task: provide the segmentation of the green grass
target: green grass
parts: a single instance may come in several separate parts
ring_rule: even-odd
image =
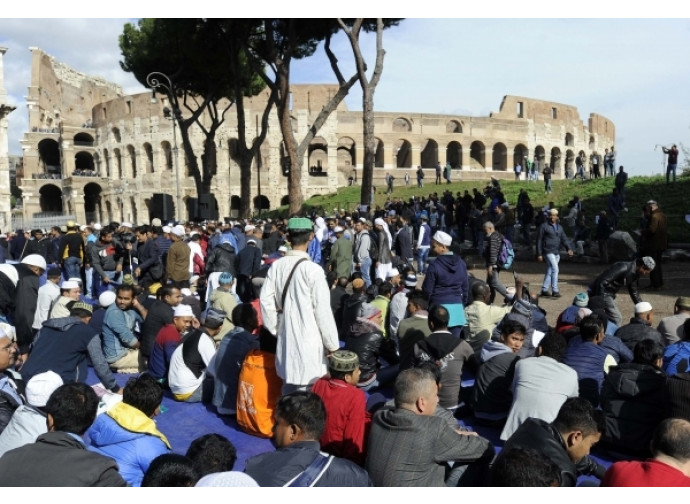
[[[629,212],[623,213],[619,229],[631,232],[639,228],[641,209],[645,202],[651,199],[657,200],[661,209],[667,216],[671,242],[690,242],[690,225],[684,221],[684,216],[690,213],[690,177],[680,177],[674,185],[667,185],[663,176],[629,178],[626,188],[626,201]],[[576,195],[580,196],[584,208],[588,224],[594,228],[594,217],[601,210],[608,210],[608,198],[613,188],[613,178],[602,178],[597,180],[575,181],[553,180],[553,193],[545,195],[543,181],[534,182],[520,181],[502,181],[501,187],[508,202],[515,206],[520,189],[526,189],[535,208],[543,207],[552,201],[567,214],[567,203]],[[315,196],[306,201],[304,205],[304,211],[314,210],[322,214],[332,215],[335,209],[343,208],[348,211],[353,210],[360,200],[360,186],[342,187],[334,194]],[[460,191],[485,188],[486,181],[470,181],[439,185],[429,184],[420,189],[415,185],[396,187],[391,197],[407,200],[412,197],[427,197],[436,190],[441,195],[443,191],[450,190],[455,194]],[[375,196],[375,205],[383,206],[388,196],[385,192],[385,188],[380,187]],[[286,207],[282,207],[273,213],[284,217],[287,212]]]

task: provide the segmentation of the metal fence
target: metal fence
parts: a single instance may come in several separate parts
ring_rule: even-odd
[[[12,229],[34,229],[38,228],[43,229],[49,229],[55,226],[64,226],[68,220],[76,221],[76,217],[73,215],[65,215],[55,212],[43,212],[35,214],[30,218],[24,220],[23,215],[19,214],[12,215]]]

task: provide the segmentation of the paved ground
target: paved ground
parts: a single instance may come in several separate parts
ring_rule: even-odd
[[[573,297],[579,292],[586,291],[587,285],[604,270],[604,265],[580,263],[563,256],[560,263],[559,285],[562,297],[558,299],[548,298],[540,298],[539,304],[547,311],[547,319],[551,327],[555,325],[558,314],[567,306],[572,303]],[[664,287],[661,291],[645,290],[649,283],[649,279],[642,279],[639,286],[642,299],[651,303],[655,313],[655,327],[660,319],[673,314],[674,301],[678,296],[690,295],[690,264],[686,262],[668,261],[663,264]],[[546,264],[535,261],[515,261],[516,271],[526,280],[532,293],[540,292],[546,268]],[[634,306],[624,287],[616,298],[617,303],[625,321],[633,316]],[[484,262],[474,254],[465,257],[469,272],[480,278],[485,278]],[[510,272],[501,273],[501,281],[507,286],[514,285],[514,281]]]

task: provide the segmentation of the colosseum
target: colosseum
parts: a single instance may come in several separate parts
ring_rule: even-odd
[[[154,214],[165,219],[192,218],[200,214],[194,180],[190,177],[178,134],[173,127],[166,100],[147,93],[125,95],[119,86],[74,70],[37,48],[32,48],[31,82],[27,98],[29,129],[21,142],[23,151],[23,179],[19,184],[22,192],[24,225],[50,222],[51,218],[71,216],[81,223],[118,221],[147,222]],[[585,125],[575,106],[516,96],[504,96],[498,112],[482,117],[394,112],[375,113],[376,147],[374,185],[380,184],[388,171],[400,180],[407,171],[412,179],[418,166],[432,171],[437,164],[451,163],[454,181],[512,177],[512,167],[528,156],[541,168],[548,162],[559,179],[573,172],[576,153],[600,152],[614,144],[615,130],[612,120],[592,112]],[[343,101],[311,142],[305,159],[307,166],[300,173],[304,196],[331,193],[361,172],[363,156],[361,112],[349,111]],[[270,116],[268,136],[252,169],[253,209],[270,210],[287,203],[287,180],[281,169],[281,137],[275,112]],[[237,161],[237,127],[232,108],[216,136],[218,166],[211,185],[220,217],[235,217],[239,208],[240,171]],[[337,89],[331,85],[292,85],[292,117],[297,139],[303,137],[316,115]],[[266,92],[245,101],[248,142],[252,139],[267,98]],[[200,154],[203,135],[199,129],[192,130],[192,140]]]

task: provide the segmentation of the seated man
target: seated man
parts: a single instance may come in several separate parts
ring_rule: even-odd
[[[482,347],[491,337],[491,333],[500,321],[511,311],[512,305],[500,306],[495,306],[491,304],[491,290],[488,284],[484,282],[477,282],[472,285],[471,289],[474,301],[465,309],[468,326],[464,333],[468,342],[475,353],[479,353]]]
[[[414,348],[415,362],[431,361],[438,364],[442,372],[441,386],[439,392],[439,405],[444,408],[455,410],[462,401],[460,397],[461,387],[461,377],[464,364],[475,354],[467,341],[453,335],[448,328],[449,318],[449,312],[443,305],[432,306],[427,322],[432,333],[424,339],[417,342]]]
[[[549,423],[543,420],[528,418],[508,440],[494,463],[501,465],[501,456],[508,453],[514,448],[531,448],[540,451],[560,469],[560,485],[566,487],[575,487],[579,475],[593,475],[599,478],[603,477],[606,468],[588,456],[592,446],[598,442],[604,430],[603,414],[593,408],[587,400],[580,398],[570,398],[565,401],[553,423]]]
[[[655,430],[651,442],[652,458],[645,461],[619,461],[610,466],[602,480],[602,486],[609,487],[686,487],[690,486],[690,424],[687,420],[676,418],[669,418],[662,421]]]
[[[667,346],[679,341],[690,338],[683,337],[683,325],[686,320],[690,319],[690,297],[683,296],[677,298],[674,305],[674,314],[666,317],[661,320],[657,328],[664,340],[664,344]]]
[[[141,482],[152,460],[162,454],[170,452],[170,445],[167,439],[156,427],[153,417],[160,413],[160,408],[164,393],[158,382],[151,375],[143,374],[136,378],[131,378],[124,388],[123,399],[97,418],[89,432],[90,442],[89,450],[111,458],[117,462],[120,474],[130,486],[141,486]]]
[[[358,487],[371,486],[371,481],[366,471],[348,460],[321,454],[319,442],[325,427],[326,413],[322,400],[315,393],[299,391],[281,397],[276,404],[273,440],[276,451],[259,454],[246,461],[245,473],[252,477],[261,487],[294,486],[343,487]]]
[[[232,314],[232,322],[234,326],[223,338],[217,351],[213,369],[211,373],[214,377],[214,383],[213,404],[220,415],[232,415],[236,413],[240,371],[246,356],[250,350],[259,348],[259,338],[252,332],[259,326],[258,319],[258,313],[250,303],[241,303],[234,308]]]
[[[136,373],[139,368],[139,350],[140,342],[136,334],[137,327],[141,325],[147,314],[146,308],[135,298],[133,286],[122,284],[116,290],[116,302],[109,306],[104,317],[102,332],[102,340],[103,352],[110,367],[121,373]]]
[[[601,406],[605,417],[606,433],[603,437],[603,441],[617,450],[640,455],[648,455],[653,431],[660,421],[666,417],[667,400],[665,395],[666,383],[666,375],[661,369],[664,348],[660,343],[648,339],[640,341],[635,347],[633,362],[611,367],[604,381],[601,393]]]
[[[630,350],[634,350],[637,343],[645,339],[651,339],[663,345],[663,340],[661,334],[655,329],[652,326],[654,319],[654,312],[651,304],[647,302],[640,302],[635,305],[635,310],[634,317],[630,319],[630,323],[619,327],[615,334]]]
[[[587,293],[582,292],[575,295],[573,303],[560,313],[557,319],[555,328],[560,334],[576,325],[578,312],[582,308],[588,307],[589,297]]]
[[[191,306],[180,304],[173,308],[173,322],[163,326],[156,337],[150,355],[148,362],[148,368],[149,374],[158,380],[167,380],[171,357],[184,335],[190,330],[194,316]]]
[[[560,486],[560,469],[539,451],[535,449],[516,447],[508,450],[503,450],[502,455],[492,466],[490,471],[489,486],[494,487],[549,487]]]
[[[373,417],[367,456],[366,467],[375,486],[455,486],[481,484],[485,478],[487,466],[495,452],[490,442],[472,432],[456,430],[450,427],[446,420],[434,415],[438,401],[438,387],[432,372],[412,367],[401,372],[395,381],[395,409],[381,409]]]
[[[35,442],[36,438],[47,431],[45,406],[50,396],[63,382],[59,375],[51,371],[35,375],[27,384],[25,392],[27,404],[19,406],[14,412],[7,426],[0,434],[0,457],[9,450]]]
[[[81,289],[76,281],[66,280],[68,281],[63,281],[60,287],[60,295],[55,302],[52,307],[49,314],[48,319],[70,317],[69,310],[66,305],[73,301],[78,301],[80,298]]]
[[[360,373],[358,355],[348,350],[338,350],[329,356],[329,376],[322,377],[312,386],[312,391],[321,398],[326,409],[326,425],[320,441],[323,450],[330,454],[348,459],[360,465],[364,464],[366,444],[365,437],[371,418],[366,409],[366,397],[364,392],[357,388]]]
[[[589,400],[593,406],[598,407],[601,387],[605,376],[611,366],[615,366],[616,362],[606,349],[600,346],[604,338],[604,326],[596,315],[588,315],[580,322],[580,338],[573,338],[568,346],[563,362],[577,372],[579,387],[579,396]]]
[[[221,473],[226,473],[232,470],[237,459],[237,450],[230,440],[223,436],[215,433],[210,433],[199,437],[193,440],[188,449],[185,455],[194,462],[200,477],[206,476],[210,474]]]
[[[15,372],[13,369],[18,356],[18,348],[15,339],[14,327],[6,325],[7,329],[13,329],[9,334],[4,330],[0,328],[0,433],[4,430],[16,409],[24,403],[24,381],[19,373]]]
[[[51,319],[45,322],[41,330],[27,361],[21,369],[22,376],[27,383],[34,375],[48,371],[53,371],[59,375],[65,383],[76,381],[84,383],[88,374],[88,365],[90,361],[103,386],[114,393],[122,392],[116,381],[103,354],[100,335],[89,325],[92,315],[92,306],[80,301],[73,301],[69,306],[70,317]]]
[[[10,451],[0,458],[0,486],[25,487],[45,486],[50,487],[119,486],[126,486],[113,459],[87,451],[81,437],[95,420],[99,400],[93,389],[83,383],[67,383],[58,388],[50,397],[46,405],[48,432],[39,436],[35,442]]]
[[[681,331],[682,339],[667,346],[664,352],[663,363],[662,367],[666,373],[670,376],[680,373],[686,373],[690,372],[690,319],[687,319],[681,327]]]
[[[179,401],[190,402],[209,402],[211,397],[213,384],[212,376],[207,381],[207,369],[216,352],[214,338],[220,331],[224,320],[226,316],[225,312],[213,309],[207,312],[201,328],[191,331],[185,336],[172,354],[168,376],[168,383],[175,399]]]
[[[551,423],[556,417],[560,408],[568,398],[578,396],[578,385],[577,374],[573,369],[562,363],[566,348],[566,341],[562,334],[552,330],[541,340],[537,348],[536,356],[520,360],[516,364],[512,386],[513,402],[500,438],[505,441],[529,418],[537,418]]]
[[[483,346],[480,357],[482,362],[476,374],[472,403],[475,417],[479,419],[491,422],[501,422],[507,418],[512,402],[512,395],[511,386],[514,375],[515,366],[520,358],[517,354],[522,347],[525,337],[526,330],[525,326],[516,321],[508,320],[503,323],[501,330],[500,341],[489,341]]]

